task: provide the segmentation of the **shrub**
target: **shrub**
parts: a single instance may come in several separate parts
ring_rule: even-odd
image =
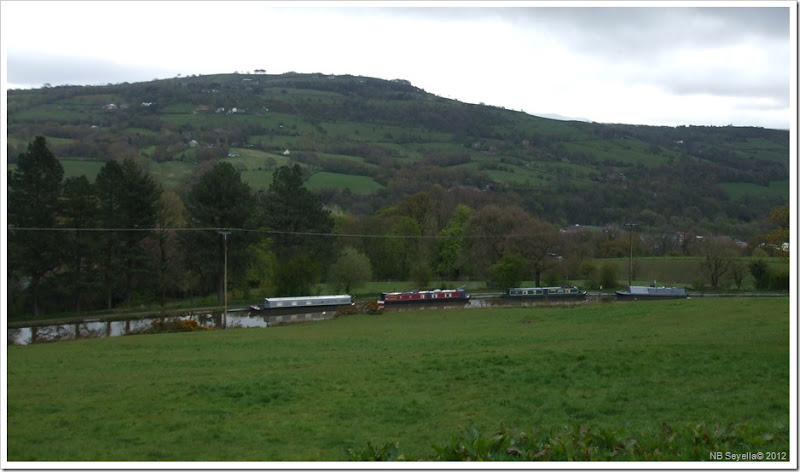
[[[544,283],[548,286],[557,286],[561,285],[562,281],[562,279],[557,273],[553,272],[549,272],[545,277]]]
[[[788,291],[790,287],[790,276],[788,272],[778,272],[780,273],[771,274],[769,281],[770,289],[775,290]]]
[[[773,430],[766,430],[762,427],[746,425],[721,425],[689,424],[675,429],[663,422],[657,431],[622,432],[610,429],[595,428],[579,425],[527,432],[516,428],[506,428],[502,423],[498,431],[488,434],[481,432],[473,423],[448,441],[432,446],[436,454],[420,460],[447,461],[603,461],[616,460],[665,461],[694,461],[711,459],[710,453],[730,452],[738,454],[770,450],[777,454],[778,460],[788,460],[788,428],[777,424]],[[398,452],[396,443],[388,443],[381,448],[376,448],[369,442],[366,448],[359,451],[347,450],[350,460],[403,460],[404,456]]]
[[[755,288],[759,290],[763,290],[770,287],[771,272],[766,262],[761,259],[748,263],[748,268],[755,280]]]
[[[347,449],[346,452],[349,460],[354,461],[400,461],[404,460],[404,456],[402,454],[398,454],[399,443],[387,443],[380,447],[376,447],[369,440],[366,447],[357,450],[351,449]]]
[[[358,314],[359,310],[356,305],[350,304],[352,305],[344,305],[337,308],[334,314],[334,319],[341,316]]]
[[[177,318],[158,319],[153,321],[150,327],[144,330],[145,333],[165,333],[180,332],[203,331],[207,331],[211,328],[201,325],[197,320],[191,319],[182,319],[175,317]]]
[[[381,314],[382,312],[378,303],[377,300],[369,300],[371,301],[364,302],[362,306],[363,308],[363,312],[370,315]]]
[[[697,291],[703,291],[705,288],[705,281],[701,279],[697,279],[693,281],[691,285],[691,289]]]
[[[411,271],[411,279],[416,286],[421,289],[429,285],[433,275],[433,272],[428,263],[421,261],[414,266]]]
[[[598,273],[599,273],[597,266],[592,262],[585,262],[581,265],[580,272],[583,276],[585,280],[585,286],[590,289],[598,289],[600,286]]]
[[[526,271],[527,263],[525,259],[521,256],[516,254],[506,253],[502,257],[498,262],[491,266],[489,270],[490,276],[490,285],[494,287],[507,288],[518,286],[524,277]]]
[[[599,282],[602,287],[606,289],[612,289],[616,287],[618,283],[618,274],[619,270],[616,264],[610,263],[606,263],[601,266],[600,273],[600,278]]]

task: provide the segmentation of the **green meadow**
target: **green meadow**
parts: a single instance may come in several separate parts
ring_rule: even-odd
[[[789,180],[782,180],[778,181],[772,181],[766,186],[759,185],[752,183],[723,183],[717,184],[732,198],[751,197],[761,195],[778,196],[785,195],[790,184]]]
[[[789,451],[789,298],[725,299],[591,304],[559,307],[429,310],[343,316],[332,320],[278,327],[132,336],[8,347],[8,461],[343,461],[390,444],[407,460],[443,458],[433,449],[468,431],[492,432],[504,426],[542,432],[572,431],[585,439],[592,430],[624,439],[632,449],[660,437],[645,456],[674,460],[708,460],[711,452]],[[467,434],[470,449],[480,442]],[[709,434],[722,442],[708,443]]]

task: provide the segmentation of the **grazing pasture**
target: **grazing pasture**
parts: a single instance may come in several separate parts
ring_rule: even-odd
[[[708,431],[718,426],[749,432],[744,439],[731,442],[731,452],[789,451],[789,303],[787,298],[722,299],[590,304],[556,307],[428,310],[339,317],[333,320],[280,327],[134,336],[8,347],[8,461],[347,461],[348,451],[395,443],[405,459],[432,458],[435,448],[470,426],[489,433],[502,425],[536,431],[602,429],[643,442],[663,431]],[[710,459],[699,441],[700,445],[679,459]]]

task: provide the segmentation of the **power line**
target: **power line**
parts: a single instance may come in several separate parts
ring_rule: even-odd
[[[386,234],[382,235],[370,234],[334,233],[282,231],[259,229],[205,227],[199,228],[186,227],[180,228],[85,228],[65,227],[61,228],[55,227],[14,227],[8,226],[9,231],[43,231],[66,232],[217,232],[222,231],[259,233],[273,235],[315,236],[322,237],[357,238],[412,239],[443,239],[452,237],[445,235],[408,235]],[[505,238],[509,237],[516,238],[533,237],[551,234],[552,233],[515,233],[499,235],[461,235],[460,238],[467,239]]]

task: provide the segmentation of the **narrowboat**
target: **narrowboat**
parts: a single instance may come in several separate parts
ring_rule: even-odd
[[[417,291],[397,292],[382,293],[377,303],[381,308],[387,305],[416,304],[456,302],[468,302],[469,296],[464,289],[440,290]]]
[[[249,308],[253,311],[282,313],[287,312],[309,312],[317,310],[325,310],[336,309],[342,306],[353,305],[352,300],[350,295],[326,295],[322,296],[282,297],[265,298],[263,304],[259,305],[253,305]]]
[[[536,299],[541,299],[550,301],[561,300],[571,300],[584,299],[587,292],[579,290],[577,286],[565,287],[529,287],[509,288],[501,297],[509,299],[523,299],[527,300]]]
[[[628,291],[616,291],[617,298],[620,300],[637,300],[660,299],[672,299],[687,298],[687,294],[685,288],[671,287],[637,286],[630,286]]]

